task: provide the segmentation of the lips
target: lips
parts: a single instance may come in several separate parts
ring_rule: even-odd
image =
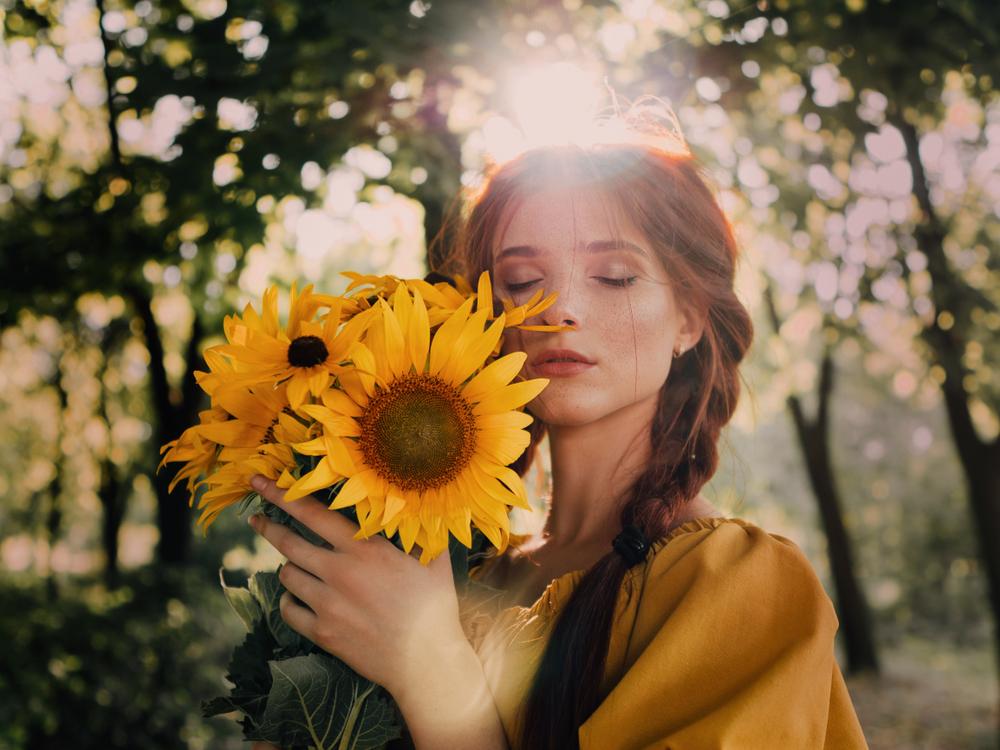
[[[567,349],[545,349],[532,359],[531,364],[532,370],[539,375],[545,377],[564,377],[579,374],[593,367],[595,363],[578,351]]]

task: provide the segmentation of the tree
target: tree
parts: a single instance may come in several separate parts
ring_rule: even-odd
[[[970,504],[990,587],[994,616],[1000,617],[1000,475],[998,467],[996,354],[1000,296],[997,205],[998,105],[993,83],[999,74],[1000,8],[989,2],[937,3],[849,2],[779,0],[756,20],[728,29],[733,41],[746,44],[741,83],[732,94],[748,104],[754,118],[745,124],[751,148],[739,161],[737,173],[768,228],[771,252],[784,255],[770,260],[788,307],[813,303],[840,321],[841,329],[861,338],[874,351],[890,354],[898,365],[893,387],[901,395],[926,398],[941,393],[968,483]],[[752,22],[771,32],[759,35]]]

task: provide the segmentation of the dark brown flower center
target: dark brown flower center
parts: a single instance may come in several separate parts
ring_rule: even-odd
[[[323,339],[315,336],[302,336],[297,338],[289,345],[287,357],[289,364],[294,367],[305,368],[316,366],[324,362],[328,355],[328,349]]]
[[[476,447],[476,421],[470,405],[458,390],[439,378],[423,373],[412,373],[392,382],[389,390],[382,391],[373,397],[360,420],[361,434],[359,445],[369,466],[381,476],[402,489],[422,491],[442,486],[454,480],[470,461]]]

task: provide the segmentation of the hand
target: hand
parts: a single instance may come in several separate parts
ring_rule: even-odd
[[[443,554],[425,567],[381,536],[354,540],[358,525],[309,496],[290,503],[281,502],[285,492],[263,477],[255,477],[252,484],[265,499],[275,503],[330,543],[332,550],[315,546],[290,529],[260,515],[250,518],[252,527],[289,560],[280,571],[280,579],[288,590],[280,602],[282,618],[293,628],[324,649],[342,659],[364,677],[385,687],[394,695],[405,692],[411,671],[403,667],[426,662],[427,651],[448,651],[466,643],[459,624],[458,607],[449,556]],[[417,674],[432,665],[416,666]]]
[[[418,747],[506,747],[506,742],[480,662],[462,633],[449,555],[443,555],[425,566],[381,536],[354,540],[358,525],[309,496],[283,504],[284,491],[263,476],[254,476],[250,483],[263,498],[276,504],[329,542],[331,549],[315,546],[290,529],[259,515],[250,518],[251,526],[289,560],[280,571],[280,579],[288,590],[280,600],[281,615],[290,627],[339,658],[364,677],[385,687],[396,699]]]

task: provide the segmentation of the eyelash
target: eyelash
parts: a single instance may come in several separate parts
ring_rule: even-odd
[[[618,278],[600,277],[594,277],[604,285],[616,288],[627,288],[633,285],[637,276]],[[514,293],[526,290],[541,280],[536,279],[519,283],[507,283],[506,286],[509,292]]]

